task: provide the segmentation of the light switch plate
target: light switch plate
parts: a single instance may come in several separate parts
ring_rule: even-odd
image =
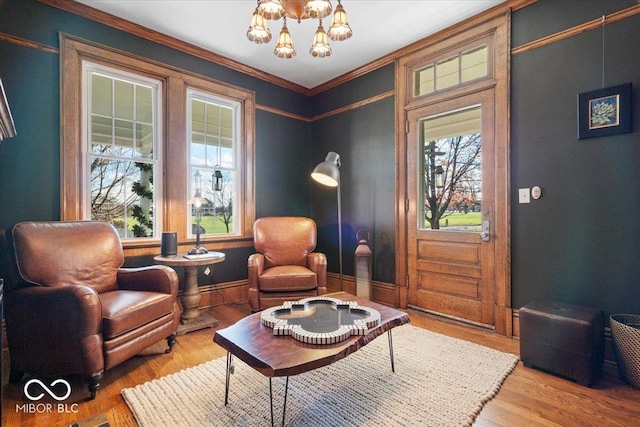
[[[520,188],[519,191],[519,203],[530,203],[530,189],[528,188]]]

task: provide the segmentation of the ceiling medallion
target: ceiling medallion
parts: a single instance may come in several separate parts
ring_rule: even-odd
[[[322,24],[322,19],[330,15],[333,10],[330,0],[257,0],[257,6],[252,16],[250,25],[246,35],[249,40],[259,44],[268,43],[272,38],[267,21],[283,18],[283,25],[274,52],[276,56],[283,58],[292,58],[296,53],[291,36],[287,27],[287,18],[296,20],[299,24],[303,19],[318,19],[318,26],[309,53],[315,57],[327,57],[331,55],[331,49],[328,38],[334,41],[345,40],[352,36],[352,31],[348,23],[347,16],[345,11],[339,0],[334,12],[332,21],[328,31],[326,33]]]

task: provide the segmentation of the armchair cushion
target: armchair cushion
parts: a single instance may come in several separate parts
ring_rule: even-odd
[[[311,290],[317,288],[317,275],[306,267],[295,265],[287,265],[285,266],[276,266],[265,270],[259,279],[259,286],[262,292],[285,292]]]
[[[154,292],[120,290],[100,294],[100,299],[102,306],[102,332],[104,339],[111,339],[137,328],[153,320],[161,317],[172,312],[174,308],[175,297],[170,294],[166,294]]]

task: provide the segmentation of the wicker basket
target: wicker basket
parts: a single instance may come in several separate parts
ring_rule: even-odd
[[[616,314],[610,316],[610,323],[617,360],[618,367],[621,377],[628,383],[636,388],[640,388],[640,315],[624,314]]]

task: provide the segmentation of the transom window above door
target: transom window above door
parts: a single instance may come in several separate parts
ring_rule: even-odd
[[[488,44],[484,43],[473,47],[450,56],[434,60],[426,64],[422,64],[414,68],[413,75],[413,97],[419,97],[458,87],[458,86],[490,76],[489,59],[489,49]]]

